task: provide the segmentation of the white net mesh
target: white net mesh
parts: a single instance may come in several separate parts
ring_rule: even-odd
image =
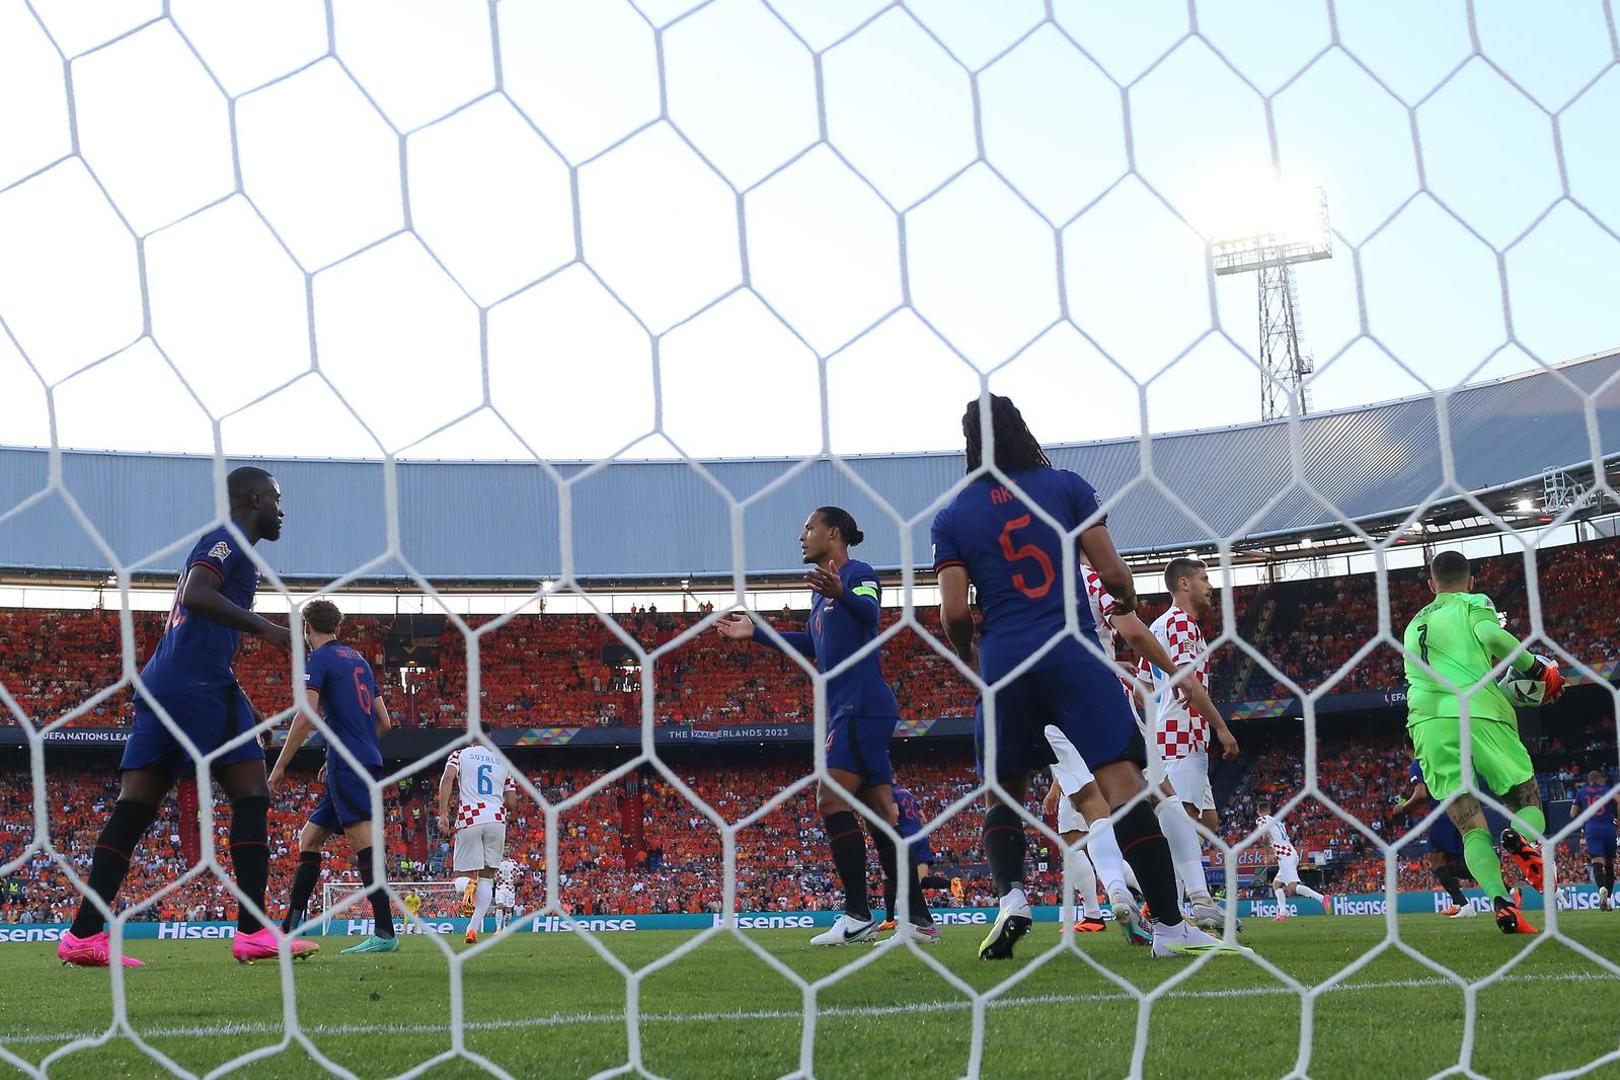
[[[1208,169],[1233,158],[1328,173],[1357,155],[1390,163],[1334,195],[1336,249],[1315,404],[1369,382],[1432,393],[1443,474],[1428,501],[1462,495],[1510,538],[1516,527],[1468,492],[1452,455],[1449,405],[1457,382],[1579,355],[1564,318],[1573,306],[1610,307],[1617,248],[1612,123],[1617,45],[1607,2],[1514,20],[1495,3],[1419,12],[1391,4],[1144,5],[757,2],[211,5],[0,6],[0,94],[0,330],[19,436],[53,448],[46,486],[0,514],[0,524],[57,499],[98,547],[126,599],[138,570],[176,562],[193,533],[135,557],[114,552],[64,481],[60,447],[102,444],[79,417],[87,400],[123,396],[149,418],[137,449],[213,447],[217,522],[225,521],[224,462],[240,445],[319,409],[303,452],[383,456],[386,547],[325,591],[392,563],[453,612],[401,545],[396,459],[437,453],[457,428],[532,458],[558,494],[561,574],[546,596],[584,595],[573,495],[651,430],[726,504],[737,595],[747,592],[744,516],[790,480],[790,469],[741,500],[697,460],[713,423],[834,460],[848,486],[887,510],[901,535],[906,608],[879,646],[909,631],[947,655],[911,602],[919,561],[910,536],[946,499],[904,515],[838,454],[915,447],[885,430],[895,411],[933,410],[947,427],[972,393],[1057,385],[1087,390],[1030,410],[1120,423],[1143,443],[1139,485],[1191,520],[1230,571],[1237,543],[1291,490],[1344,517],[1307,479],[1297,413],[1289,418],[1291,487],[1226,536],[1155,472],[1149,432],[1204,420],[1203,386],[1255,385],[1250,309],[1211,274],[1204,241],[1223,225],[1203,203],[1254,188],[1252,175],[1212,180]],[[722,936],[734,939],[803,997],[797,1076],[836,1070],[820,1033],[836,985],[902,946],[885,946],[814,978],[724,920],[638,967],[563,908],[565,818],[640,769],[652,769],[716,830],[724,858],[723,915],[738,912],[738,838],[826,774],[826,762],[758,807],[724,815],[656,751],[657,666],[714,625],[707,617],[653,650],[597,611],[643,671],[640,754],[560,798],[520,780],[545,820],[545,918],[563,920],[622,983],[626,1060],[604,1074],[650,1074],[642,985]],[[1471,1076],[1482,994],[1555,942],[1612,979],[1620,965],[1565,932],[1549,903],[1544,934],[1483,978],[1466,978],[1405,941],[1392,909],[1381,944],[1308,981],[1257,954],[1273,984],[1210,995],[1298,996],[1297,1076],[1312,1072],[1317,1004],[1394,949],[1464,996],[1457,1072]],[[1064,933],[1057,943],[985,987],[913,944],[908,950],[956,995],[931,1010],[972,1020],[964,1075],[987,1073],[986,1018],[1054,958],[1076,956],[1115,987],[1090,999],[1136,1006],[1129,1074],[1144,1075],[1157,1005],[1193,990],[1206,959],[1145,990]],[[122,678],[57,716],[29,715],[2,686],[0,696],[29,737],[33,841],[0,875],[44,855],[82,892],[83,872],[54,841],[44,740],[139,682],[135,627],[122,603]],[[1227,590],[1220,638],[1305,703],[1302,785],[1278,814],[1314,800],[1385,853],[1388,889],[1396,889],[1400,851],[1318,787],[1317,705],[1335,679],[1310,687],[1245,643]],[[35,1060],[0,1045],[0,1056],[30,1076],[70,1067],[76,1053],[123,1037],[167,1071],[190,1074],[130,1020],[131,978],[113,967],[109,1025]],[[506,937],[461,952],[429,934],[448,966],[448,1048],[405,1071],[416,1076],[458,1058],[503,1077],[509,1070],[468,1046],[463,1000],[469,965]],[[325,1070],[353,1075],[318,1049],[287,958],[281,959],[281,1017],[263,1046],[217,1066],[224,1073],[300,1045]],[[1405,527],[1375,537],[1343,519],[1377,556],[1377,635],[1339,668],[1344,677],[1378,648],[1400,649],[1386,569]],[[466,642],[466,738],[479,731],[481,646],[520,614],[483,622],[448,616]],[[1589,679],[1608,684],[1545,630],[1533,540],[1524,547],[1529,632]],[[574,443],[548,433],[545,413],[596,397],[604,416]],[[207,874],[236,891],[217,855],[213,800],[202,799],[202,858],[173,888]],[[1584,405],[1596,484],[1608,492],[1594,391],[1548,369]],[[210,243],[257,267],[250,301],[203,256]],[[436,771],[451,745],[372,786],[378,824],[386,786]],[[167,888],[116,913],[112,938],[163,898]],[[976,788],[940,809],[927,831],[976,808]],[[825,677],[800,664],[816,683],[816,746],[825,732]],[[724,398],[768,366],[768,396]],[[1096,298],[1134,293],[1156,301],[1122,313]],[[110,248],[62,242],[89,229],[114,237]],[[521,342],[545,326],[553,352],[535,357]],[[1242,852],[1217,838],[1232,890]],[[270,589],[291,596],[270,563],[253,554]],[[128,72],[162,68],[179,75],[147,85]],[[1616,1050],[1562,1076],[1613,1068]],[[287,675],[299,686],[305,657],[296,647]]]

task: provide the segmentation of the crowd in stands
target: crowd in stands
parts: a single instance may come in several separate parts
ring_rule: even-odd
[[[27,855],[25,863],[0,880],[0,921],[59,921],[70,918],[77,904],[76,892],[61,866],[42,848],[29,852],[35,841],[30,772],[5,769],[0,776],[0,867]],[[118,796],[118,776],[111,769],[51,768],[46,777],[50,848],[82,879],[87,876],[95,838]],[[179,801],[173,796],[164,802],[158,817],[132,861],[127,885],[118,901],[120,910],[148,899],[193,868],[184,855]],[[296,855],[296,834],[321,794],[314,769],[292,771],[275,792],[268,825],[272,860],[272,897],[284,896]],[[149,909],[150,917],[168,920],[224,918],[235,906],[222,881],[205,873],[162,895]],[[411,858],[412,811],[422,806],[419,789],[410,785],[384,789],[391,873],[400,878],[418,877],[428,868],[424,858]],[[229,803],[214,801],[214,840],[221,866],[228,866]]]
[[[524,614],[478,634],[477,692],[483,716],[498,727],[637,723],[644,683],[651,678],[657,722],[703,725],[810,721],[811,682],[796,662],[769,647],[729,642],[695,624],[708,612],[661,612],[650,606],[610,617]],[[718,910],[723,872],[721,833],[666,774],[650,773],[606,786],[559,817],[559,879],[565,906],[579,913]],[[0,682],[30,718],[104,727],[128,723],[131,691],[121,687],[123,615],[101,610],[0,609]],[[1379,619],[1375,578],[1363,575],[1239,589],[1232,599],[1237,625],[1247,627],[1256,601],[1276,606],[1255,644],[1283,674],[1307,689],[1322,685],[1365,643]],[[738,903],[763,910],[825,907],[833,894],[812,789],[806,786],[736,834]],[[1549,637],[1589,664],[1609,662],[1619,641],[1614,617],[1590,597],[1613,590],[1620,541],[1601,541],[1541,552],[1537,565],[1541,613]],[[464,721],[470,679],[466,644],[454,624],[446,624],[433,662],[402,674],[385,663],[389,618],[359,615],[346,621],[342,636],[377,665],[394,717],[404,727],[458,726]],[[75,902],[72,885],[45,851],[26,852],[34,838],[28,773],[0,771],[0,866],[23,859],[0,883],[0,920],[60,920]],[[1389,808],[1406,787],[1407,746],[1395,737],[1321,743],[1318,769],[1322,793],[1386,839],[1408,827]],[[940,638],[932,609],[917,612],[923,633],[909,628],[885,641],[881,657],[905,718],[971,716],[974,689],[923,637]],[[52,767],[48,800],[54,850],[82,876],[95,832],[117,792],[111,772]],[[387,792],[392,873],[398,879],[446,876],[447,841],[431,818],[433,776],[418,776]],[[1341,888],[1381,888],[1384,864],[1375,844],[1318,801],[1295,807],[1288,822],[1299,846],[1332,854]],[[803,774],[783,766],[746,768],[718,763],[673,774],[730,823],[750,816]],[[1277,745],[1256,754],[1223,816],[1234,842],[1253,821],[1256,797],[1285,799],[1299,788],[1299,746]],[[179,813],[171,799],[136,861],[125,903],[145,898],[185,874]],[[1565,797],[1596,752],[1612,745],[1613,727],[1544,736],[1536,747],[1548,798]],[[987,898],[975,807],[945,822],[932,838],[942,866],[961,870],[967,904]],[[284,896],[295,832],[315,798],[313,773],[296,771],[275,795],[272,898]],[[284,655],[248,639],[234,667],[250,698],[267,716],[291,704],[290,672]],[[1523,558],[1512,556],[1476,562],[1478,589],[1494,597],[1519,636],[1530,636]],[[916,765],[904,778],[930,813],[972,790],[971,770],[964,763]],[[222,884],[204,875],[166,893],[151,910],[165,918],[224,915],[232,904]],[[535,904],[545,873],[544,814],[530,804],[520,809],[508,834]],[[1286,693],[1261,666],[1234,685],[1247,666],[1239,649],[1218,650],[1211,686],[1217,699],[1268,697]],[[1386,645],[1367,655],[1333,690],[1349,692],[1398,686],[1401,656]],[[1397,630],[1429,597],[1419,571],[1391,573],[1388,594]],[[529,778],[551,801],[569,798],[600,777],[581,768],[546,768]],[[165,623],[164,613],[130,613],[135,662],[149,656]],[[1427,872],[1415,847],[1402,855],[1402,884],[1427,887]],[[1055,897],[1059,860],[1047,857],[1048,869],[1032,888]],[[785,610],[770,617],[778,629],[798,629],[804,613]],[[328,872],[349,876],[342,844],[333,844]],[[644,673],[626,642],[659,654]],[[229,810],[216,807],[217,846],[223,851]],[[1141,615],[1151,621],[1165,602],[1148,598]],[[1218,613],[1204,633],[1218,636]]]
[[[593,615],[520,616],[480,635],[478,696],[483,717],[497,727],[639,724],[644,674],[637,664],[620,660],[623,640]],[[809,722],[812,683],[798,663],[770,647],[724,641],[712,630],[690,633],[700,615],[639,610],[617,617],[618,630],[651,654],[687,632],[690,636],[651,664],[658,723],[724,724]],[[45,724],[73,711],[72,723],[82,726],[120,726],[131,721],[134,697],[128,687],[96,698],[98,692],[118,685],[121,675],[120,620],[117,612],[0,609],[0,678],[30,718]],[[363,615],[345,619],[341,637],[373,662],[398,727],[460,726],[465,721],[468,680],[467,650],[459,629],[447,621],[437,652],[437,667],[412,666],[404,679],[385,664],[385,620]],[[913,630],[888,639],[882,657],[905,716],[971,716],[975,702],[971,685]],[[233,668],[255,707],[268,716],[291,705],[288,662],[283,653],[246,638]],[[132,612],[136,657],[145,660],[162,632],[163,614]],[[771,621],[783,631],[802,628],[802,614],[787,613]],[[918,614],[927,632],[942,641],[933,609]],[[493,616],[468,619],[475,631],[493,621]],[[898,620],[898,612],[885,612],[885,626]]]
[[[478,635],[478,697],[483,717],[499,727],[635,724],[642,716],[642,689],[651,677],[656,722],[707,725],[809,721],[812,684],[795,660],[760,644],[735,644],[694,626],[707,612],[661,612],[651,606],[612,616],[613,626],[592,615],[520,615]],[[104,610],[0,609],[0,679],[30,717],[43,724],[73,712],[73,724],[111,727],[129,722],[133,701],[128,687],[99,696],[122,678],[121,616]],[[1274,613],[1262,632],[1244,622],[1249,605],[1262,595],[1253,586],[1235,590],[1234,614],[1259,651],[1286,677],[1308,691],[1324,684],[1372,637],[1378,622],[1376,578],[1359,575],[1287,582],[1267,587]],[[1616,580],[1620,541],[1602,541],[1544,551],[1538,561],[1542,616],[1550,637],[1586,663],[1611,661],[1620,638],[1613,617],[1586,600]],[[380,670],[397,724],[408,727],[459,726],[466,714],[468,681],[467,646],[455,624],[446,621],[433,664],[402,670],[384,663],[389,618],[361,615],[346,620],[342,635]],[[942,641],[934,608],[916,613],[923,633],[909,628],[884,642],[881,659],[905,717],[934,718],[971,716],[975,697],[972,686],[923,636]],[[288,661],[276,650],[246,639],[234,667],[255,706],[268,716],[291,705]],[[1210,682],[1217,700],[1256,700],[1290,693],[1261,665],[1250,665],[1243,651],[1227,643],[1214,651]],[[1522,556],[1477,561],[1478,589],[1492,596],[1509,617],[1509,629],[1527,639],[1530,632]],[[1401,654],[1383,642],[1331,685],[1331,693],[1393,688],[1403,682]],[[1397,631],[1430,597],[1419,570],[1403,570],[1389,575],[1390,601]],[[162,613],[136,612],[130,615],[137,663],[150,654],[166,620]],[[800,628],[805,613],[785,610],[769,619],[780,630]],[[1149,622],[1164,608],[1165,598],[1147,597],[1140,613]],[[639,666],[627,641],[656,656],[648,673]],[[1211,641],[1220,633],[1218,607],[1203,626]],[[468,624],[478,631],[493,617],[472,617]],[[892,609],[884,614],[885,627],[900,618]]]
[[[684,785],[725,823],[750,822],[735,834],[736,889],[739,909],[764,911],[826,909],[838,901],[810,783],[778,799],[806,773],[784,764],[718,764],[639,773],[604,781],[601,769],[548,767],[526,770],[527,779],[554,805],[598,787],[557,815],[560,898],[572,914],[715,912],[721,910],[724,858],[721,828],[681,792]],[[1366,739],[1324,738],[1319,751],[1319,786],[1324,795],[1390,843],[1405,834],[1416,820],[1392,809],[1406,791],[1410,750],[1398,736]],[[29,856],[0,882],[0,922],[63,921],[77,904],[74,887],[46,851],[27,852],[34,838],[30,776],[25,770],[0,771],[0,865]],[[392,880],[449,880],[449,840],[430,819],[434,776],[418,776],[384,790]],[[54,765],[47,776],[52,849],[81,877],[87,872],[95,834],[117,795],[116,774]],[[1382,891],[1384,855],[1368,838],[1313,797],[1291,809],[1285,819],[1296,847],[1330,857],[1332,891]],[[1299,746],[1278,743],[1247,759],[1247,773],[1222,808],[1224,839],[1238,843],[1253,825],[1259,799],[1280,807],[1302,787]],[[936,893],[931,902],[975,906],[994,902],[981,845],[982,810],[976,802],[941,823],[931,836],[938,872],[963,879],[960,898]],[[269,896],[273,913],[280,913],[294,864],[297,831],[320,794],[313,769],[296,768],[276,791],[271,817],[272,875]],[[140,902],[186,874],[178,804],[170,798],[134,861],[120,907]],[[508,854],[518,864],[520,906],[531,911],[543,906],[546,886],[546,814],[525,796],[508,826]],[[966,759],[903,764],[898,771],[926,814],[935,816],[975,788],[971,764]],[[167,919],[227,918],[234,904],[223,883],[206,872],[159,897],[148,917]],[[1039,902],[1057,902],[1062,864],[1047,841],[1032,832],[1030,890]],[[1421,845],[1410,845],[1399,856],[1400,888],[1432,887]],[[323,880],[353,880],[355,875],[345,841],[329,842]],[[1559,848],[1560,875],[1567,881],[1585,880],[1576,837]],[[220,864],[227,867],[229,805],[216,801],[214,828]],[[1543,774],[1543,789],[1558,782],[1563,765]],[[1034,809],[1044,792],[1038,781],[1029,795]]]

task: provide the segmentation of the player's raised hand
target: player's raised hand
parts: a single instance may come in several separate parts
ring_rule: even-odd
[[[723,616],[716,622],[716,630],[724,638],[738,641],[751,639],[755,634],[755,625],[752,619],[745,614],[733,612]]]
[[[818,565],[804,576],[811,589],[828,600],[836,600],[844,594],[845,589],[841,578],[836,570],[829,565],[825,567]]]

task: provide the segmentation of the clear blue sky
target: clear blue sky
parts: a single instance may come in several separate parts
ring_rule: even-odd
[[[1048,442],[1140,433],[1137,384],[1146,385],[1149,431],[1239,423],[1258,416],[1254,282],[1206,276],[1203,238],[1230,228],[1274,164],[1288,185],[1320,184],[1330,201],[1336,257],[1299,270],[1305,340],[1321,368],[1310,389],[1315,408],[1339,407],[1522,370],[1620,345],[1620,71],[1599,0],[1479,1],[1472,31],[1462,0],[1054,1],[1052,22],[1036,0],[930,0],[895,7],[867,0],[585,0],[501,4],[497,22],[505,96],[493,94],[496,51],[483,2],[334,3],[335,59],[320,2],[263,5],[175,0],[169,20],[151,3],[0,0],[0,312],[17,344],[0,336],[0,443],[49,442],[43,385],[52,383],[62,444],[207,452],[218,415],[225,452],[474,457],[814,453],[823,447],[823,373],[830,448],[847,452],[950,448],[980,370],[1020,401]],[[72,156],[62,57],[71,59],[79,156]],[[575,261],[574,164],[584,262]],[[143,335],[143,279],[153,333]]]

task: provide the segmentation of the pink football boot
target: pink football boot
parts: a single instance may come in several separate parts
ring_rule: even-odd
[[[262,959],[276,959],[278,950],[275,932],[270,927],[262,927],[259,931],[249,934],[238,933],[232,940],[232,955],[238,962],[250,964]],[[288,941],[288,948],[293,959],[302,959],[319,950],[319,945],[312,941],[294,938]]]
[[[57,951],[60,961],[66,965],[97,967],[106,967],[110,965],[110,939],[108,933],[104,930],[96,934],[86,937],[78,937],[65,930],[61,936]],[[122,966],[129,968],[145,967],[145,962],[124,954],[121,958]]]

